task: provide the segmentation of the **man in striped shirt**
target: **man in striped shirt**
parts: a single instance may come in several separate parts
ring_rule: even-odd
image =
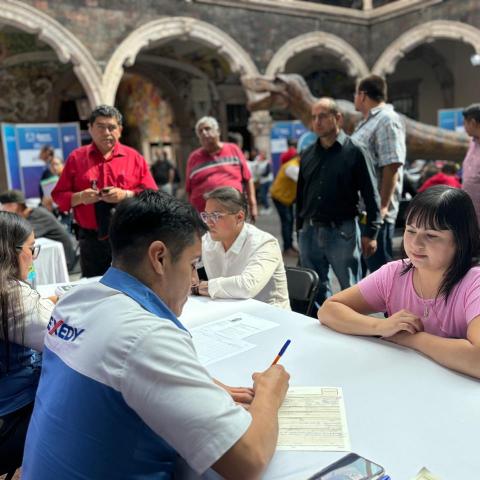
[[[257,207],[254,183],[244,156],[239,147],[232,143],[221,142],[218,122],[215,118],[206,116],[200,119],[197,123],[195,128],[201,147],[191,153],[187,162],[186,173],[186,190],[190,203],[200,212],[204,211],[205,203],[204,194],[220,187],[230,186],[246,194],[251,218],[255,219],[257,215]]]
[[[363,146],[371,157],[377,173],[381,205],[381,214],[383,223],[377,238],[377,251],[365,260],[371,273],[393,259],[392,242],[396,219],[398,214],[403,185],[403,167],[406,157],[406,138],[404,122],[396,112],[391,104],[387,104],[387,85],[384,79],[376,75],[371,75],[362,79],[357,86],[354,101],[356,110],[363,114],[363,118],[350,138]]]

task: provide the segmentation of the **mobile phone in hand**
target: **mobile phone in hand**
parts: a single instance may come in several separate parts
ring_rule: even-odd
[[[109,191],[111,191],[113,187],[105,187],[101,189],[101,194],[107,194],[111,192]]]

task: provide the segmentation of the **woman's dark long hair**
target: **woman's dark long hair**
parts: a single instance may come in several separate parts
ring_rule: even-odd
[[[10,343],[14,340],[18,343],[18,339],[12,339],[10,337],[10,332],[15,331],[21,331],[24,316],[23,303],[20,294],[20,288],[14,288],[21,278],[19,261],[18,257],[19,253],[18,247],[21,247],[32,233],[32,226],[22,217],[13,213],[0,211],[0,300],[1,318],[0,341],[4,342],[5,359],[0,359],[0,370],[9,371]]]
[[[471,267],[477,263],[477,259],[480,249],[480,231],[474,207],[471,198],[465,191],[443,185],[439,185],[430,188],[415,196],[408,208],[406,214],[406,225],[414,225],[421,228],[437,230],[450,230],[453,234],[456,248],[454,257],[451,264],[446,271],[438,292],[437,296],[444,295],[446,301],[454,286],[464,277]],[[414,266],[409,261],[402,270],[402,274],[407,273]]]

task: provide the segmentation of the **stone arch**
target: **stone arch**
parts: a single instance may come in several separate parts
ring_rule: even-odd
[[[453,21],[436,20],[428,22],[412,28],[404,33],[398,38],[390,44],[380,56],[373,67],[372,72],[378,75],[384,76],[393,73],[398,62],[409,52],[421,44],[427,42],[431,42],[437,39],[447,39],[458,40],[472,45],[476,53],[480,55],[480,30],[470,25],[461,22]]]
[[[279,73],[283,72],[289,59],[304,51],[312,49],[319,49],[339,57],[340,61],[346,66],[349,75],[355,78],[363,77],[369,74],[369,68],[363,59],[354,47],[338,36],[329,33],[317,31],[300,35],[286,42],[274,55],[268,65],[265,74],[267,76],[272,77]]]
[[[191,119],[184,108],[183,101],[179,95],[176,87],[166,75],[155,70],[155,64],[135,64],[132,73],[141,75],[147,79],[159,89],[165,97],[172,109],[175,117],[175,125],[172,144],[175,149],[177,166],[181,172],[185,171],[186,160],[190,152],[197,148],[196,137],[193,136],[194,142],[188,141],[188,135],[192,132]]]
[[[124,66],[132,66],[135,62],[136,57],[140,50],[153,42],[166,41],[177,38],[186,38],[195,40],[207,46],[215,48],[220,55],[226,58],[233,72],[237,72],[241,75],[259,75],[258,69],[248,53],[232,38],[220,29],[206,22],[188,17],[169,17],[155,20],[141,26],[128,35],[115,50],[106,67],[103,80],[103,90],[108,103],[113,104],[118,86],[124,71]]]
[[[38,35],[40,39],[52,47],[58,56],[59,60],[63,63],[71,62],[75,73],[83,87],[92,107],[103,102],[101,90],[101,72],[93,57],[84,45],[68,30],[57,21],[43,12],[22,2],[15,0],[7,0],[2,2],[2,7],[0,11],[0,22],[30,33]]]

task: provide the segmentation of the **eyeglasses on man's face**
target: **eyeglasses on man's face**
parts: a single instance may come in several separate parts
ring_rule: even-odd
[[[204,211],[200,213],[200,215],[202,219],[205,223],[212,222],[210,223],[215,223],[220,219],[229,214],[225,213],[219,212],[213,212],[209,213]]]
[[[25,247],[29,249],[31,251],[33,260],[37,259],[41,249],[41,245],[36,245],[30,246],[24,245],[22,246],[17,246],[16,249],[20,251]]]

